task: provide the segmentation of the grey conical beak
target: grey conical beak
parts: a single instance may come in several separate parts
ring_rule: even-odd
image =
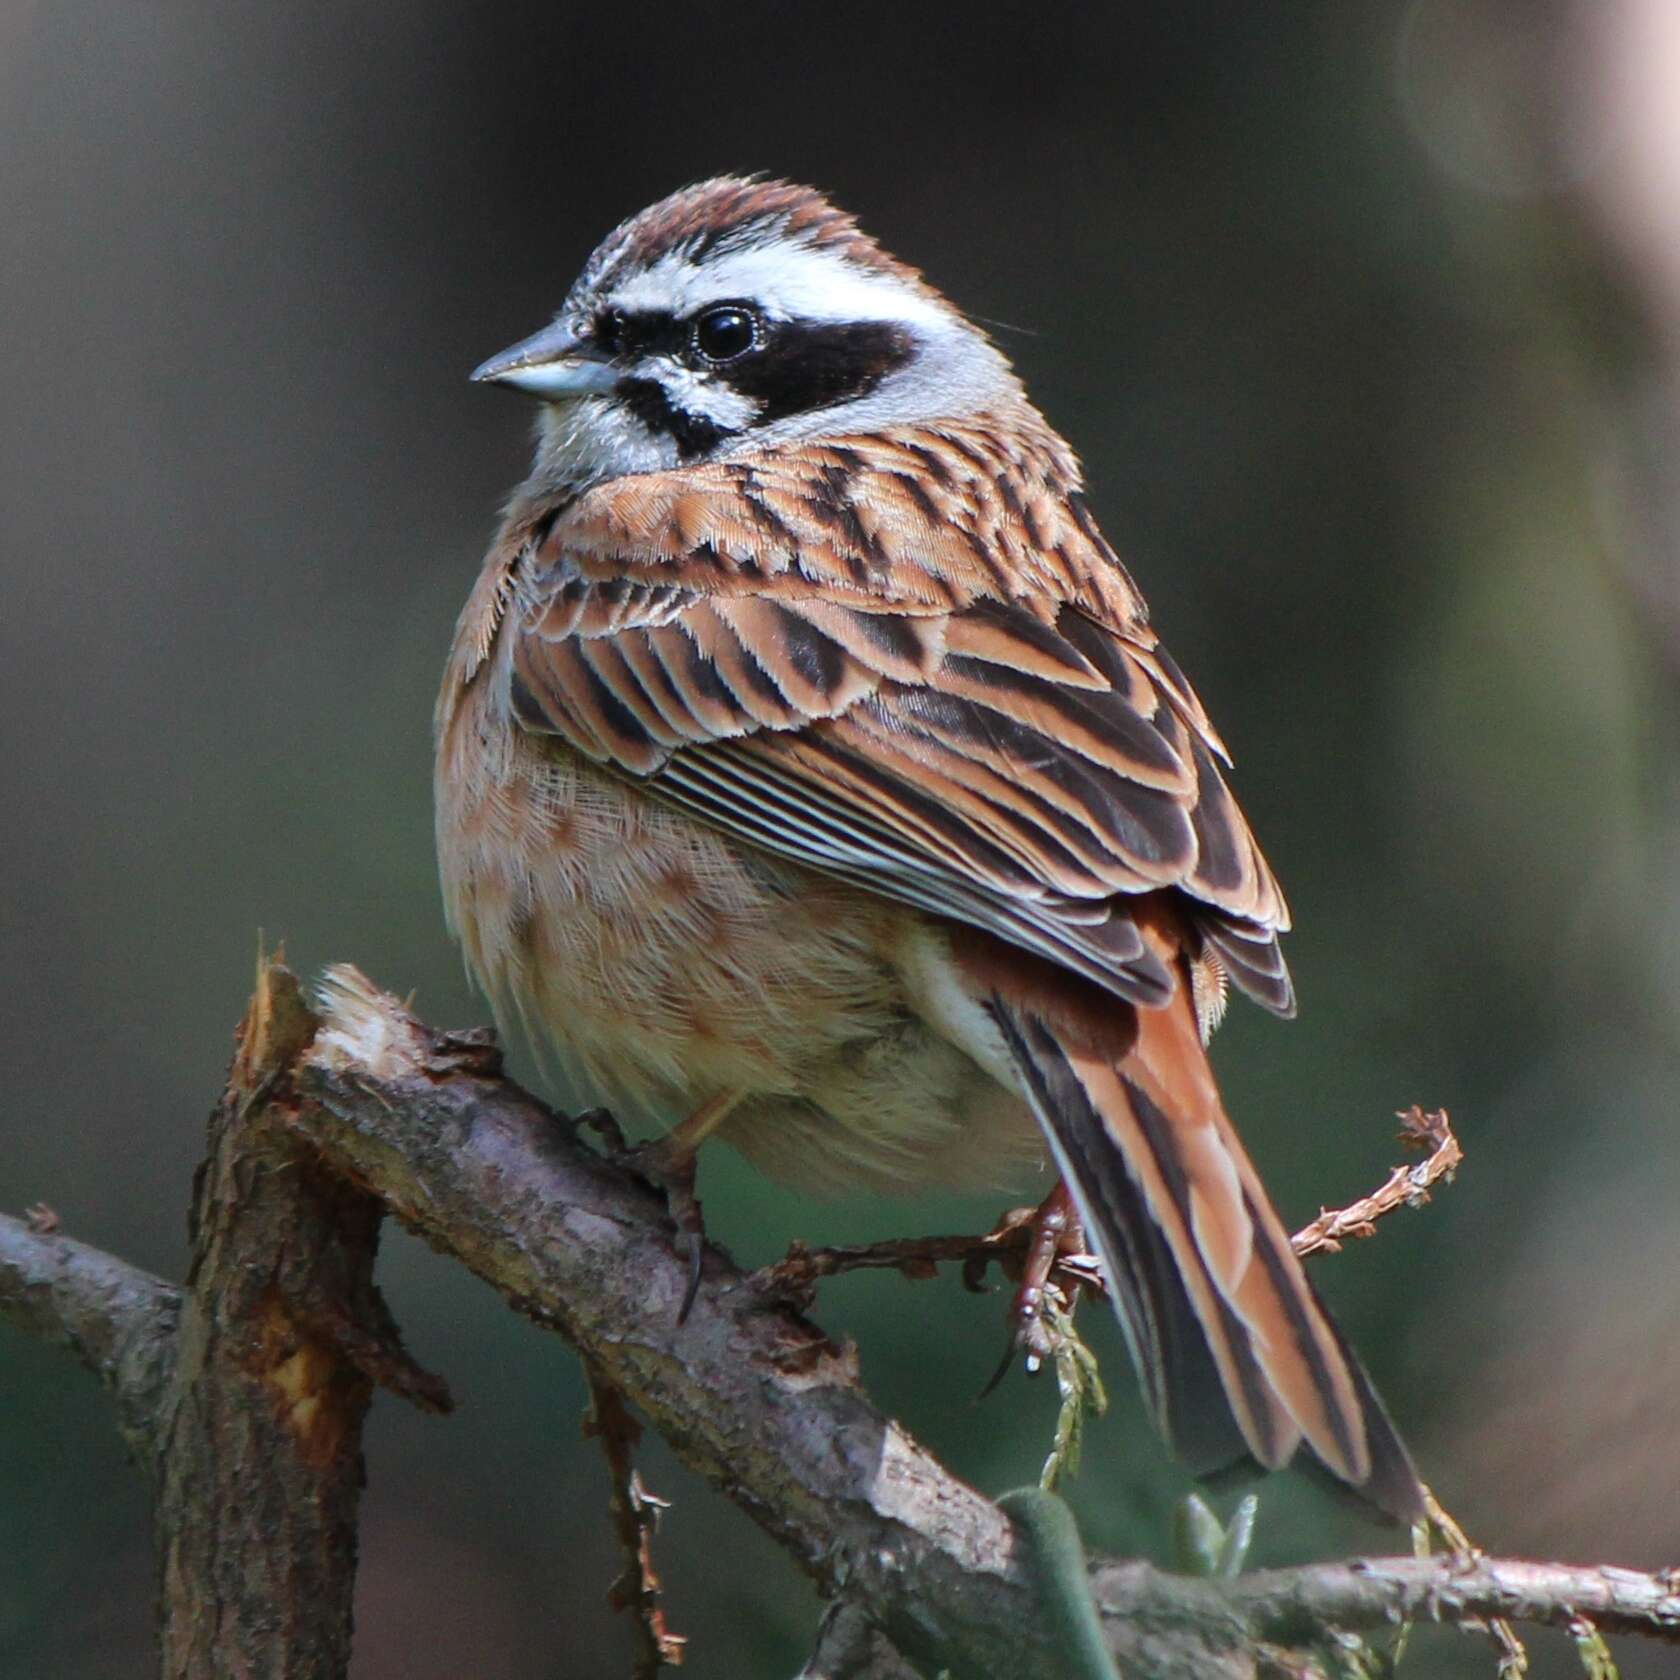
[[[558,321],[481,364],[470,376],[474,382],[495,383],[513,387],[551,400],[614,389],[619,375],[597,348],[580,338],[564,323]]]

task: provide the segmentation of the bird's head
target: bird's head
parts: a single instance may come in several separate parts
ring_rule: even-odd
[[[792,440],[972,414],[1019,391],[1008,363],[983,334],[912,269],[888,254],[816,191],[784,182],[722,177],[683,189],[622,224],[595,250],[551,325],[480,366],[474,378],[526,390],[544,402],[536,476],[552,484],[577,488],[632,473],[658,470]]]

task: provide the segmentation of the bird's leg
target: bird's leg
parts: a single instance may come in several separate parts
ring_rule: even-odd
[[[1041,1473],[1041,1487],[1048,1489],[1077,1470],[1087,1416],[1106,1411],[1107,1399],[1095,1359],[1074,1327],[1073,1315],[1082,1290],[1105,1294],[1103,1279],[1086,1247],[1082,1225],[1068,1186],[1060,1180],[1036,1211],[1006,1215],[1004,1230],[1018,1233],[1025,1224],[1027,1239],[1020,1263],[1019,1284],[1011,1305],[1012,1339],[985,1393],[997,1387],[1017,1353],[1024,1351],[1027,1373],[1034,1376],[1048,1364],[1054,1369],[1061,1400],[1052,1446]]]
[[[1044,1360],[1054,1355],[1053,1333],[1046,1321],[1049,1291],[1062,1289],[1051,1281],[1051,1274],[1059,1257],[1085,1252],[1083,1230],[1066,1183],[1059,1180],[1031,1217],[1031,1237],[1023,1262],[1021,1280],[1011,1305],[1011,1324],[1015,1346],[1026,1350],[1028,1371],[1035,1372]],[[1075,1287],[1067,1303],[1070,1310],[1078,1294]]]
[[[1049,1307],[1064,1304],[1069,1313],[1078,1297],[1078,1285],[1053,1282],[1051,1275],[1059,1260],[1086,1252],[1083,1229],[1066,1183],[1060,1179],[1035,1211],[1016,1210],[1007,1216],[993,1238],[1011,1235],[1026,1223],[1030,1234],[1021,1263],[1020,1281],[1012,1300],[1009,1315],[1011,1334],[1009,1347],[986,1392],[997,1385],[1017,1351],[1025,1351],[1027,1373],[1035,1375],[1047,1360],[1053,1360],[1057,1351],[1057,1333],[1049,1319]]]
[[[689,1263],[689,1276],[678,1318],[679,1324],[686,1320],[699,1290],[704,1249],[704,1225],[701,1205],[695,1194],[696,1162],[700,1146],[727,1119],[741,1099],[742,1093],[728,1090],[712,1096],[661,1137],[630,1152],[630,1162],[635,1171],[665,1193],[668,1209],[677,1229],[679,1250],[685,1253]]]

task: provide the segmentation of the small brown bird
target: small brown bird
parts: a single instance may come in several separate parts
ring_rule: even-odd
[[[782,182],[724,177],[682,190],[619,226],[591,257],[553,324],[476,371],[542,399],[534,469],[514,498],[457,630],[435,720],[438,842],[448,910],[478,981],[607,1103],[684,1119],[661,1147],[674,1168],[715,1132],[775,1177],[822,1186],[989,1183],[1048,1147],[1100,1257],[1151,1409],[1176,1452],[1199,1473],[1245,1458],[1281,1466],[1303,1441],[1334,1475],[1401,1520],[1419,1513],[1420,1484],[1367,1379],[1318,1300],[1223,1108],[1204,1049],[1231,982],[1280,1015],[1294,1006],[1276,934],[1289,925],[1283,897],[1224,781],[1225,750],[1086,505],[1079,463],[983,332],[815,191]]]

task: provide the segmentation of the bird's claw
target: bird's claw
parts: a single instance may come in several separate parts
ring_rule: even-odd
[[[705,1245],[705,1231],[702,1207],[695,1193],[697,1150],[679,1145],[669,1135],[636,1145],[628,1144],[615,1118],[604,1109],[593,1109],[577,1117],[579,1122],[602,1135],[605,1155],[616,1165],[634,1174],[663,1196],[676,1233],[678,1251],[688,1260],[688,1275],[677,1317],[678,1325],[685,1323],[695,1302],[702,1279]]]

